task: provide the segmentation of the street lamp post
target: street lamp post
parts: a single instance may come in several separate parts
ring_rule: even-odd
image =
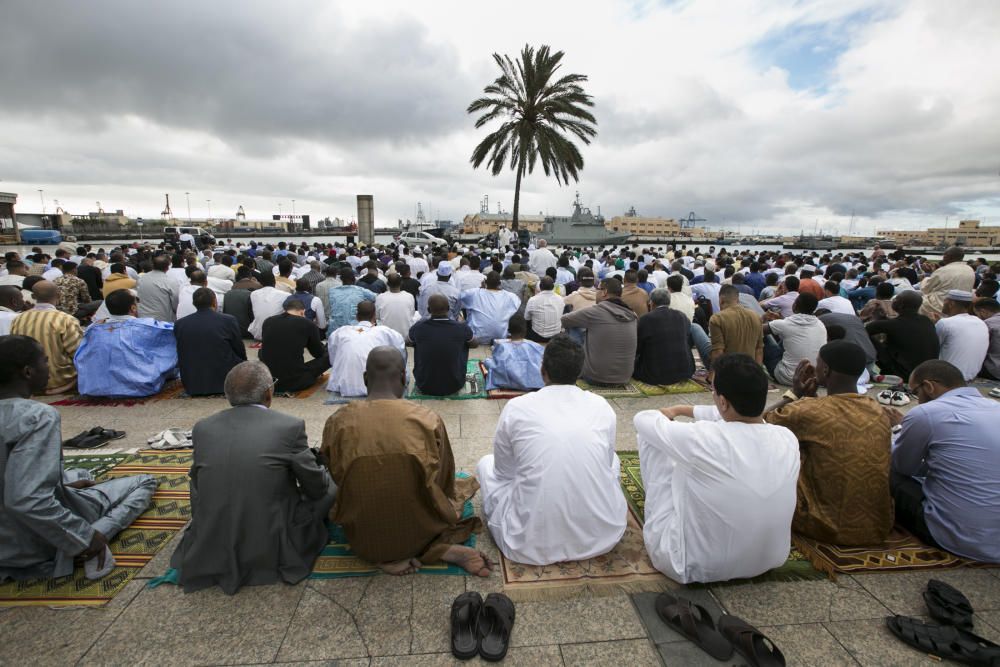
[[[187,204],[187,209],[189,225],[191,222],[191,217],[190,198],[190,194],[189,192],[185,192]]]
[[[40,194],[40,198],[42,214],[45,214],[45,206],[44,193],[43,189],[37,189]]]
[[[208,199],[206,200],[208,207],[208,215],[210,221],[212,219],[211,206],[211,201],[212,200]]]

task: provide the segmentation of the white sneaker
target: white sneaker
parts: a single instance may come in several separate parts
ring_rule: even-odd
[[[904,392],[896,391],[892,392],[891,399],[891,405],[899,407],[903,406],[908,405],[911,401],[908,395]]]
[[[891,405],[892,403],[893,392],[889,390],[884,390],[879,392],[877,396],[877,400],[880,404],[887,405]]]
[[[97,556],[92,557],[85,562],[85,575],[88,580],[94,580],[102,578],[111,572],[115,566],[115,561],[109,547],[106,545],[104,556],[104,567],[99,569]]]

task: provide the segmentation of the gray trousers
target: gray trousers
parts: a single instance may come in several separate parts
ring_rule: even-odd
[[[74,509],[97,530],[110,540],[130,524],[149,507],[158,482],[156,477],[144,474],[111,479],[83,489],[66,488],[74,496]],[[64,481],[69,482],[85,479],[93,479],[88,470],[77,469],[65,470]]]

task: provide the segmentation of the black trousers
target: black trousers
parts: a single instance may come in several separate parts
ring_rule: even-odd
[[[925,498],[921,484],[911,477],[904,476],[892,471],[890,482],[895,505],[895,517],[897,522],[912,533],[919,539],[929,546],[941,548],[931,534],[925,519],[923,504]]]
[[[541,336],[533,330],[529,323],[525,337],[529,340],[541,344],[545,344],[549,342],[552,338],[546,338]]]
[[[296,373],[291,377],[282,377],[275,387],[275,392],[286,393],[290,393],[304,390],[312,386],[320,376],[330,368],[330,362],[328,357],[325,355],[318,358],[306,362],[300,372]]]

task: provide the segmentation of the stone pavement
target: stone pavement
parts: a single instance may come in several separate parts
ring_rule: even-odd
[[[107,607],[94,609],[0,608],[0,664],[131,664],[198,665],[282,663],[286,664],[389,665],[450,665],[448,621],[451,600],[465,590],[501,591],[498,573],[485,580],[471,577],[423,576],[310,580],[295,586],[280,585],[244,589],[231,598],[215,590],[186,595],[173,586],[145,589],[148,579],[163,573],[174,547],[171,543]],[[900,643],[885,630],[883,618],[889,614],[926,615],[921,594],[929,578],[940,578],[966,593],[976,610],[976,632],[1000,643],[1000,569],[966,569],[933,572],[840,576],[837,581],[750,584],[688,589],[682,592],[716,613],[726,610],[758,626],[780,646],[791,665],[900,665],[931,664],[928,658]],[[518,665],[721,665],[664,626],[654,614],[651,594],[580,597],[560,601],[519,603],[508,663]],[[190,427],[198,419],[229,406],[222,398],[163,401],[130,408],[61,407],[65,437],[97,425],[126,431],[128,436],[104,451],[129,451],[145,446],[145,438],[168,427]],[[491,451],[492,432],[505,401],[425,401],[446,420],[458,469],[472,474],[478,458]],[[637,449],[631,417],[638,411],[682,403],[710,403],[708,393],[656,398],[617,399],[611,402],[619,416],[616,448]],[[339,407],[323,405],[325,391],[303,400],[276,398],[273,408],[304,418],[311,443],[318,444],[326,418]],[[486,531],[478,544],[495,559],[496,548]]]

